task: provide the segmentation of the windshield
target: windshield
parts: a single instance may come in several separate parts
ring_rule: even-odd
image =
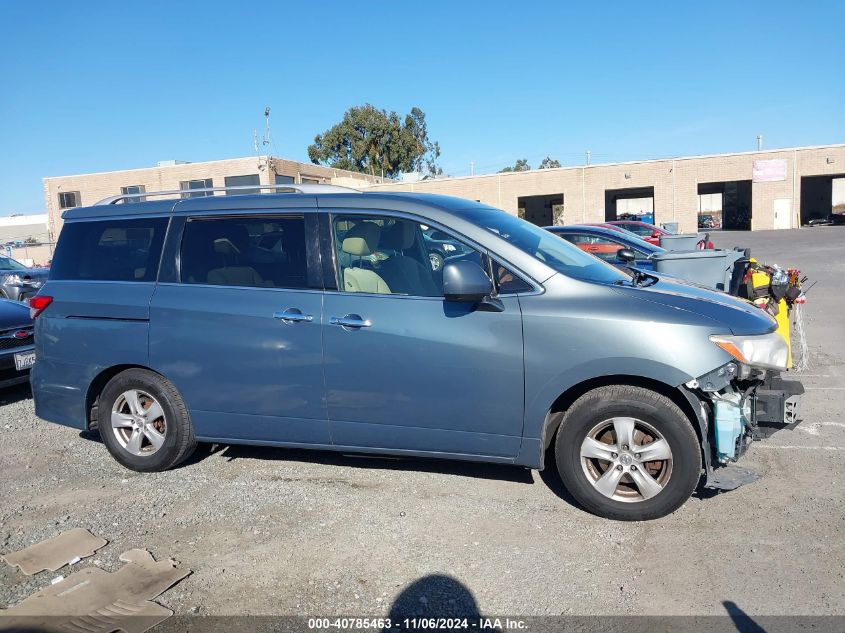
[[[629,274],[583,251],[557,236],[541,228],[498,209],[483,207],[469,207],[461,210],[461,215],[477,225],[491,232],[562,274],[581,280],[609,283],[631,279]]]
[[[0,269],[7,270],[28,270],[28,268],[22,264],[8,257],[0,256]]]

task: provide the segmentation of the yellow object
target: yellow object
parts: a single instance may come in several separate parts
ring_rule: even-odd
[[[792,369],[792,355],[790,333],[790,324],[787,304],[785,299],[781,299],[778,304],[778,312],[775,316],[778,325],[777,330],[786,341],[788,349],[788,360],[787,367]],[[767,273],[755,270],[752,274],[752,285],[755,290],[761,289],[767,289],[770,283],[770,277]],[[755,304],[762,307],[769,301],[768,293],[765,295],[753,300]],[[751,259],[752,264],[757,260]]]

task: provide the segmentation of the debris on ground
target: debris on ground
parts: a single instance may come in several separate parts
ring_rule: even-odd
[[[35,630],[46,633],[74,631],[107,632],[120,629],[128,633],[142,633],[173,615],[173,611],[151,601],[191,573],[188,569],[178,568],[173,560],[156,561],[147,550],[134,549],[120,554],[120,560],[126,564],[113,573],[94,567],[85,568],[31,595],[15,606],[0,612],[4,629],[19,630]]]
[[[19,567],[22,573],[30,575],[46,570],[55,571],[67,565],[75,564],[83,558],[91,556],[98,550],[107,544],[106,540],[91,534],[88,530],[81,528],[75,528],[50,539],[39,542],[22,550],[4,555],[3,558],[7,564]]]

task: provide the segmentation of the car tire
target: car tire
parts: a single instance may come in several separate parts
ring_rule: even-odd
[[[98,427],[102,440],[116,461],[131,470],[142,472],[158,472],[170,469],[187,459],[195,450],[197,443],[185,403],[173,384],[157,373],[138,368],[123,371],[108,382],[100,395],[97,407]]]
[[[614,385],[595,389],[578,398],[565,413],[558,429],[555,444],[555,461],[562,480],[570,494],[589,512],[609,519],[631,521],[656,519],[672,513],[687,501],[697,486],[701,475],[701,451],[699,439],[688,417],[671,399],[645,388],[623,385]]]
[[[429,257],[433,273],[434,272],[439,272],[443,268],[445,261],[444,256],[438,252],[429,252]]]

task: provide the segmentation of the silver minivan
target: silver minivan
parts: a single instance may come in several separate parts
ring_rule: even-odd
[[[781,380],[789,353],[771,316],[745,301],[680,281],[607,264],[546,231],[498,209],[448,196],[358,192],[325,186],[293,185],[276,194],[227,195],[135,201],[120,196],[103,204],[66,211],[49,279],[30,304],[36,325],[36,361],[31,378],[39,417],[81,429],[98,429],[106,447],[123,466],[140,471],[164,471],[186,460],[198,442],[259,444],[352,452],[484,461],[538,469],[554,463],[571,495],[587,510],[608,518],[631,520],[657,518],[678,509],[699,485],[725,489],[742,484],[741,470],[730,468],[754,439],[793,421],[800,383]],[[435,263],[425,231],[433,230],[457,246]]]

